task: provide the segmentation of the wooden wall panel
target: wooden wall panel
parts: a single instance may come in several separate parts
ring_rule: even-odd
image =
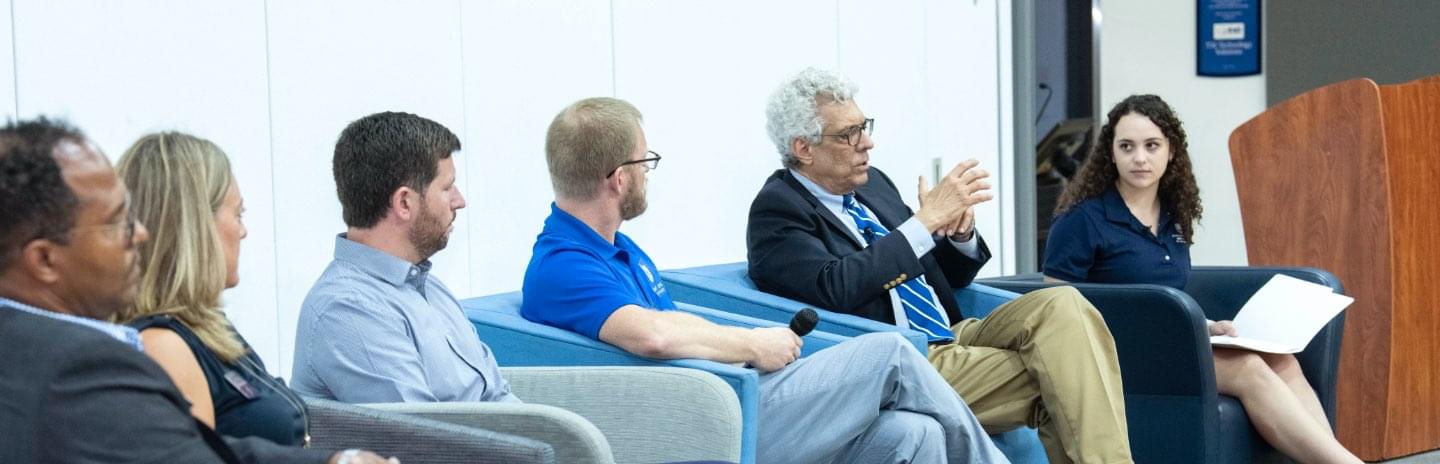
[[[1380,87],[1385,126],[1392,219],[1394,304],[1392,312],[1391,365],[1388,389],[1390,418],[1385,443],[1385,457],[1407,455],[1440,447],[1440,288],[1433,280],[1440,268],[1440,250],[1433,244],[1440,227],[1440,216],[1435,209],[1435,200],[1440,197],[1440,98],[1440,75],[1415,82]]]
[[[1386,426],[1387,385],[1390,354],[1391,225],[1386,186],[1387,171],[1379,92],[1375,83],[1365,78],[1330,85],[1280,103],[1236,129],[1229,140],[1251,265],[1299,265],[1320,267],[1336,274],[1356,301],[1347,311],[1338,392],[1338,433],[1342,442],[1362,458],[1374,459],[1381,454]]]

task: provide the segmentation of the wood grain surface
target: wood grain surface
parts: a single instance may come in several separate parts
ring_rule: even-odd
[[[1388,161],[1392,230],[1392,272],[1393,292],[1391,344],[1391,367],[1389,381],[1389,420],[1385,442],[1385,458],[1440,448],[1440,368],[1440,281],[1440,248],[1435,242],[1440,236],[1440,214],[1435,210],[1440,197],[1440,75],[1412,82],[1380,87]]]
[[[1403,84],[1380,86],[1365,78],[1328,85],[1278,104],[1234,130],[1229,141],[1251,265],[1300,265],[1324,268],[1339,276],[1355,302],[1347,311],[1339,378],[1337,411],[1339,440],[1364,460],[1380,460],[1440,448],[1440,284],[1432,280],[1440,276],[1440,216],[1431,206],[1440,200],[1440,75]]]
[[[1382,455],[1387,431],[1391,350],[1392,225],[1381,101],[1377,85],[1369,79],[1356,79],[1326,86],[1281,102],[1237,128],[1229,138],[1250,265],[1296,265],[1319,267],[1336,274],[1356,301],[1347,311],[1337,398],[1338,434],[1342,442],[1363,459],[1376,459]]]

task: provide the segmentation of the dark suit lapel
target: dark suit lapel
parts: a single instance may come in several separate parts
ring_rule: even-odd
[[[862,249],[866,246],[855,238],[847,226],[816,198],[797,180],[793,176],[787,169],[782,176],[787,186],[793,189],[811,205],[816,214],[823,218],[834,230],[835,232],[844,237],[858,249]]]

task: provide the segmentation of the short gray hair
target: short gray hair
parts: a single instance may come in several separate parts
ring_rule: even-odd
[[[809,67],[798,72],[782,83],[771,95],[766,108],[767,131],[781,157],[783,165],[788,168],[799,167],[792,148],[792,141],[798,138],[813,144],[819,144],[824,122],[818,112],[819,104],[842,103],[850,101],[858,90],[857,86],[845,77],[832,71]]]

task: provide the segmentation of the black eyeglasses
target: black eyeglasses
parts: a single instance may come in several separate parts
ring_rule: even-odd
[[[77,226],[66,232],[68,234],[77,231],[81,231],[89,229],[107,231],[121,230],[124,234],[122,238],[125,248],[128,249],[134,246],[134,240],[137,221],[136,211],[132,206],[130,195],[127,193],[124,205],[125,217],[121,221],[114,223],[83,226]]]
[[[636,164],[644,164],[647,172],[658,168],[658,162],[662,159],[661,155],[653,151],[647,151],[647,154],[652,155],[651,157],[624,162],[612,169],[606,177],[607,179],[612,177],[621,168],[627,165]]]
[[[866,118],[863,123],[849,128],[840,133],[834,134],[822,134],[822,136],[827,136],[840,138],[853,147],[858,146],[862,138],[861,135],[872,135],[874,128],[874,118]]]

